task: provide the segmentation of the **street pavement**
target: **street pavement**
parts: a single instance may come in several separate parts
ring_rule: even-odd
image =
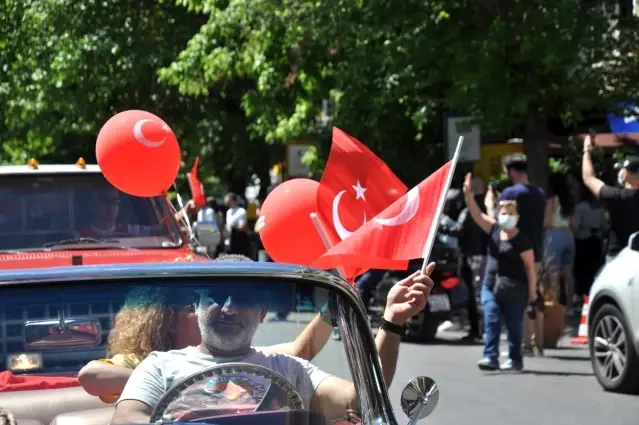
[[[399,402],[402,389],[413,377],[422,375],[429,376],[437,382],[440,392],[439,404],[430,417],[423,420],[419,424],[459,425],[639,425],[639,397],[603,392],[593,375],[587,349],[568,345],[567,338],[561,341],[559,349],[546,350],[545,357],[525,358],[525,371],[521,373],[480,372],[475,365],[482,355],[482,345],[465,345],[457,342],[464,334],[458,331],[440,332],[438,341],[432,344],[416,344],[402,343],[397,371],[389,392],[399,425],[407,424],[408,420],[401,410]],[[306,314],[291,315],[288,322],[265,322],[257,332],[254,342],[258,345],[267,345],[293,340],[312,317]],[[351,378],[341,342],[330,340],[313,363],[323,370],[347,378]],[[505,339],[501,348],[504,355],[507,349]]]

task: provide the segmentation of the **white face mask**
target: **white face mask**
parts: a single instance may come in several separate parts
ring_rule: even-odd
[[[518,221],[518,217],[516,216],[504,214],[500,214],[498,217],[498,223],[501,228],[506,229],[511,229],[515,227],[516,227]]]

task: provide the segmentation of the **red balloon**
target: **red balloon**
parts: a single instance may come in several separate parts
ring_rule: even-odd
[[[96,150],[97,161],[106,179],[119,190],[131,195],[141,197],[151,197],[160,195],[170,187],[176,179],[181,163],[181,150],[173,131],[162,119],[151,113],[139,110],[128,110],[115,115],[104,124],[97,137]]]
[[[267,196],[260,210],[260,227],[259,234],[262,242],[268,254],[274,261],[309,266],[319,257],[327,251],[310,217],[310,213],[317,213],[317,193],[319,186],[318,182],[308,179],[297,178],[285,182],[279,185]]]

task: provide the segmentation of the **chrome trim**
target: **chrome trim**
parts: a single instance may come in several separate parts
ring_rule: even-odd
[[[319,287],[323,287],[335,291],[338,295],[338,324],[342,334],[349,364],[361,402],[363,424],[397,425],[382,372],[380,359],[365,309],[358,292],[347,282],[339,277],[324,271],[295,265],[271,263],[243,262],[226,263],[222,262],[177,263],[148,263],[128,265],[68,266],[45,269],[36,269],[0,272],[0,285],[29,285],[80,282],[99,279],[117,281],[127,279],[134,279],[165,278],[169,276],[183,277],[242,277],[294,279],[312,281]],[[363,388],[365,394],[360,393]]]

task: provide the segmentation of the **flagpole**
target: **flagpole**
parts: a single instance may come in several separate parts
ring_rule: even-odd
[[[326,232],[317,214],[318,213],[311,213],[310,217],[327,251],[331,249],[333,245],[328,237]],[[342,278],[346,280],[346,274],[343,268],[338,266],[336,269],[338,273]]]
[[[460,154],[464,139],[464,137],[460,135],[458,142],[452,161],[448,176],[440,199],[437,208],[436,213],[432,222],[423,251],[423,263],[421,269],[421,273],[424,274],[429,263],[429,259],[438,230],[440,217],[446,200],[446,195],[451,185],[455,170]]]
[[[180,195],[175,182],[174,181],[173,186],[173,187],[176,192],[176,196],[178,204],[180,208],[180,211],[184,211],[185,213],[184,208],[185,207],[181,196]],[[194,235],[193,231],[191,227],[189,219],[184,215],[180,214],[180,217],[184,223],[185,223],[190,235]]]

